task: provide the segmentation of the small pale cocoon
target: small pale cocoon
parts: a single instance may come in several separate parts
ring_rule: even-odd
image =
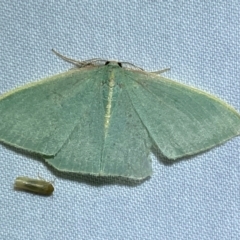
[[[20,190],[22,190],[39,194],[44,195],[50,195],[53,193],[54,189],[53,185],[49,182],[42,179],[36,179],[23,176],[20,176],[15,179],[14,188]]]

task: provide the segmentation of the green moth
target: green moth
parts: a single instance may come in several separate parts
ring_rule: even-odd
[[[53,185],[49,182],[42,179],[35,179],[23,176],[20,176],[15,179],[14,188],[18,190],[22,190],[31,192],[43,195],[50,195],[53,193],[54,189]]]
[[[150,155],[150,150],[154,145],[167,158],[173,160],[204,151],[222,143],[240,134],[240,114],[226,103],[215,97],[197,89],[176,82],[158,75],[162,71],[150,73],[126,63],[96,59],[80,62],[63,56],[55,52],[59,56],[69,62],[73,63],[76,67],[68,71],[19,88],[3,95],[0,99],[0,141],[18,148],[39,154],[51,165],[60,171],[71,172],[101,176],[120,176],[133,179],[142,179],[152,175],[152,169]]]

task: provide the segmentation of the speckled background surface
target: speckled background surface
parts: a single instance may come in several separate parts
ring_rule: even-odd
[[[51,47],[72,58],[82,60],[97,57],[131,62],[149,71],[171,66],[171,71],[164,75],[207,91],[226,101],[240,112],[240,5],[238,1],[143,1],[93,1],[40,1],[29,3],[25,1],[14,1],[1,0],[0,5],[0,73],[0,94],[13,88],[35,80],[67,70],[71,65],[56,58],[51,52]],[[0,239],[159,239],[240,239],[239,186],[239,160],[240,138],[238,137],[217,148],[168,167],[153,157],[153,176],[141,184],[135,185],[116,179],[103,179],[60,173],[49,167],[39,158],[15,151],[0,144],[0,211],[1,215],[0,232]],[[16,176],[23,175],[37,178],[38,174],[45,179],[55,180],[55,191],[52,197],[43,197],[13,190],[13,183]]]

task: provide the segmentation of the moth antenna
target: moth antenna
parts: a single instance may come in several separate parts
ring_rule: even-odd
[[[151,72],[151,73],[160,74],[164,73],[164,72],[172,70],[170,68],[166,68],[161,70]]]

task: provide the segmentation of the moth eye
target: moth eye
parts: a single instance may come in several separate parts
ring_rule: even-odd
[[[106,61],[105,65],[108,65],[110,62],[111,61]]]
[[[122,67],[122,63],[120,62],[118,62],[118,64],[121,68]]]

